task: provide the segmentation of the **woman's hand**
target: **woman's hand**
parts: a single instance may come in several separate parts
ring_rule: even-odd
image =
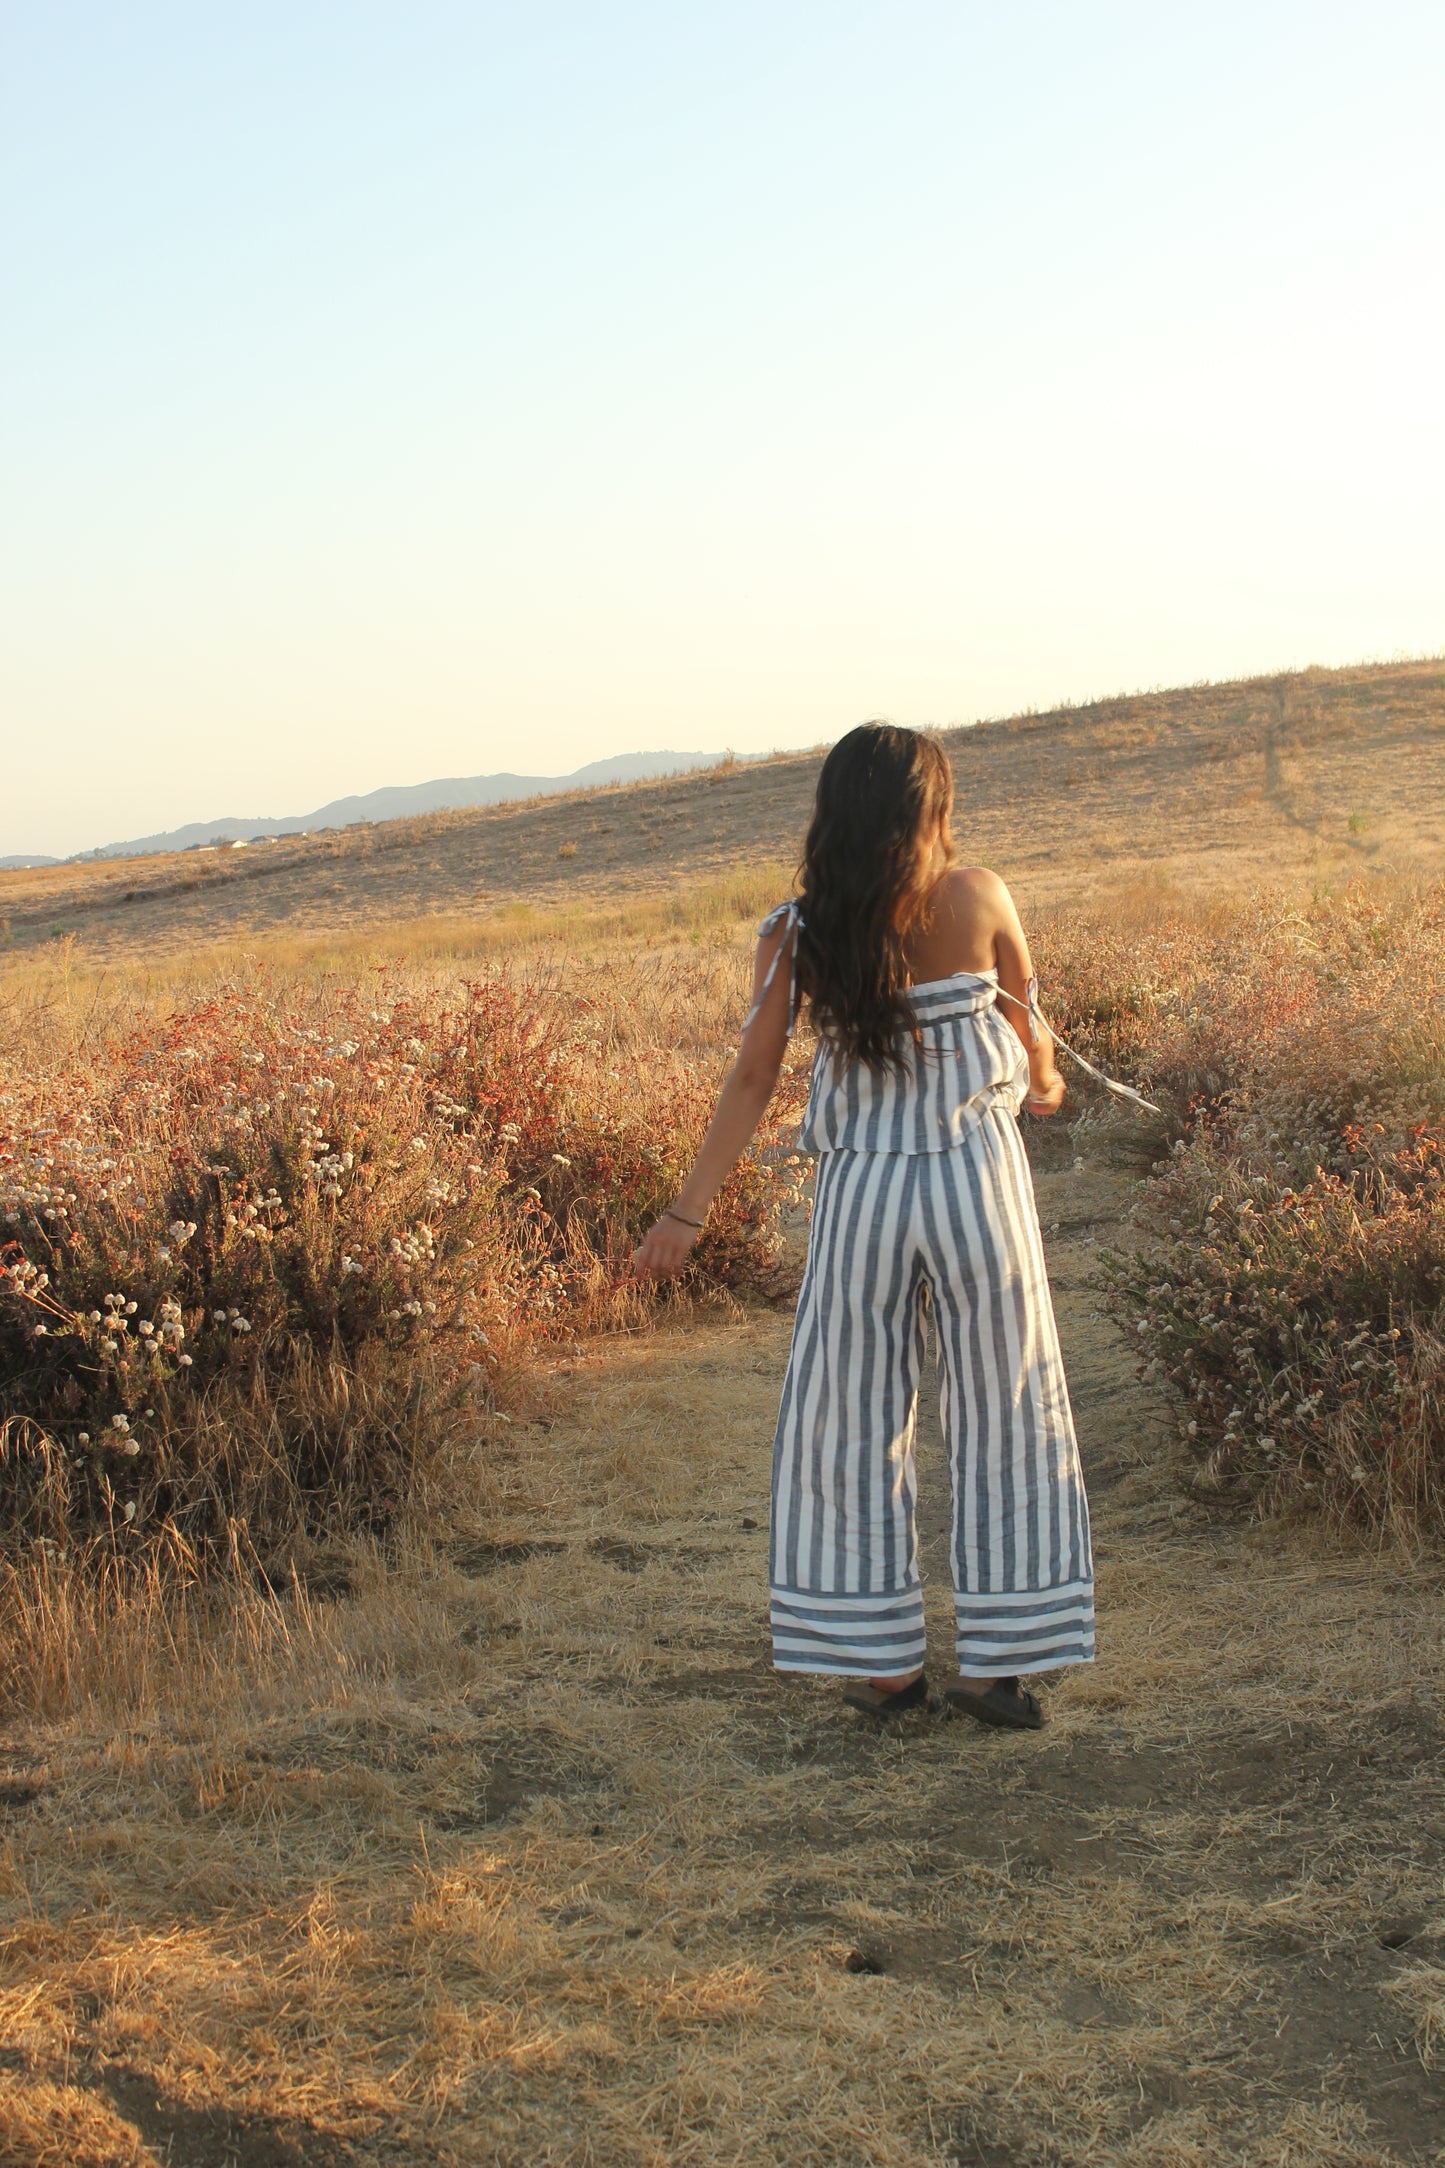
[[[1032,1079],[1025,1100],[1025,1109],[1038,1117],[1047,1117],[1055,1113],[1061,1104],[1065,1093],[1065,1082],[1061,1073],[1055,1067],[1049,1076],[1036,1085]]]
[[[682,1269],[701,1231],[665,1213],[655,1221],[632,1258],[631,1270],[634,1277],[661,1279],[675,1277]]]

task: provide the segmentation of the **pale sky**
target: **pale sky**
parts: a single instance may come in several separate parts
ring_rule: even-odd
[[[0,564],[0,852],[65,852],[202,818],[298,813],[341,793],[504,768],[551,774],[623,750],[810,745],[874,714],[939,725],[1118,690],[1445,647],[1445,11],[1433,0],[1339,4],[737,0],[727,6],[466,0],[0,1],[4,564]]]

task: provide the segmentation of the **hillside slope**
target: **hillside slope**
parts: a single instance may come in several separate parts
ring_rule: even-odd
[[[956,830],[965,855],[1003,870],[1027,910],[1089,887],[1163,877],[1189,888],[1294,876],[1340,878],[1353,870],[1437,870],[1445,854],[1445,659],[1305,673],[1135,696],[979,726],[948,736],[958,787]],[[0,930],[12,951],[72,933],[86,953],[155,952],[232,938],[364,928],[438,914],[492,914],[514,902],[598,901],[759,864],[795,861],[821,757],[814,752],[512,805],[438,815],[249,849],[25,870],[0,875]]]
[[[226,817],[192,823],[178,829],[105,846],[96,855],[109,858],[177,852],[212,843],[262,840],[414,817],[442,810],[469,809],[686,772],[713,764],[721,755],[662,750],[618,756],[589,763],[565,776],[520,775],[510,772],[429,780],[415,785],[387,787],[329,802],[309,813],[276,819]],[[59,862],[46,857],[29,863],[52,865]]]

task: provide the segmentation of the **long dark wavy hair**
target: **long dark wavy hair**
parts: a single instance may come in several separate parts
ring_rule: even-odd
[[[952,770],[940,741],[929,735],[879,721],[855,727],[836,744],[823,764],[799,874],[799,974],[816,1027],[843,1060],[859,1060],[878,1073],[901,1066],[903,1046],[918,1030],[907,994],[906,939],[925,920],[938,868],[921,846],[936,835],[948,862],[955,856],[949,824],[953,798]]]

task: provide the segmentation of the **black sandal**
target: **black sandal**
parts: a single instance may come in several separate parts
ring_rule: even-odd
[[[931,1706],[926,1674],[921,1673],[907,1687],[882,1692],[865,1679],[852,1680],[844,1689],[842,1698],[847,1705],[870,1715],[885,1717],[901,1711]]]
[[[1031,1692],[1021,1687],[1018,1676],[996,1679],[983,1695],[975,1694],[960,1687],[948,1687],[943,1690],[943,1699],[949,1707],[963,1712],[988,1725],[1002,1728],[1041,1729],[1044,1719],[1041,1704]]]

